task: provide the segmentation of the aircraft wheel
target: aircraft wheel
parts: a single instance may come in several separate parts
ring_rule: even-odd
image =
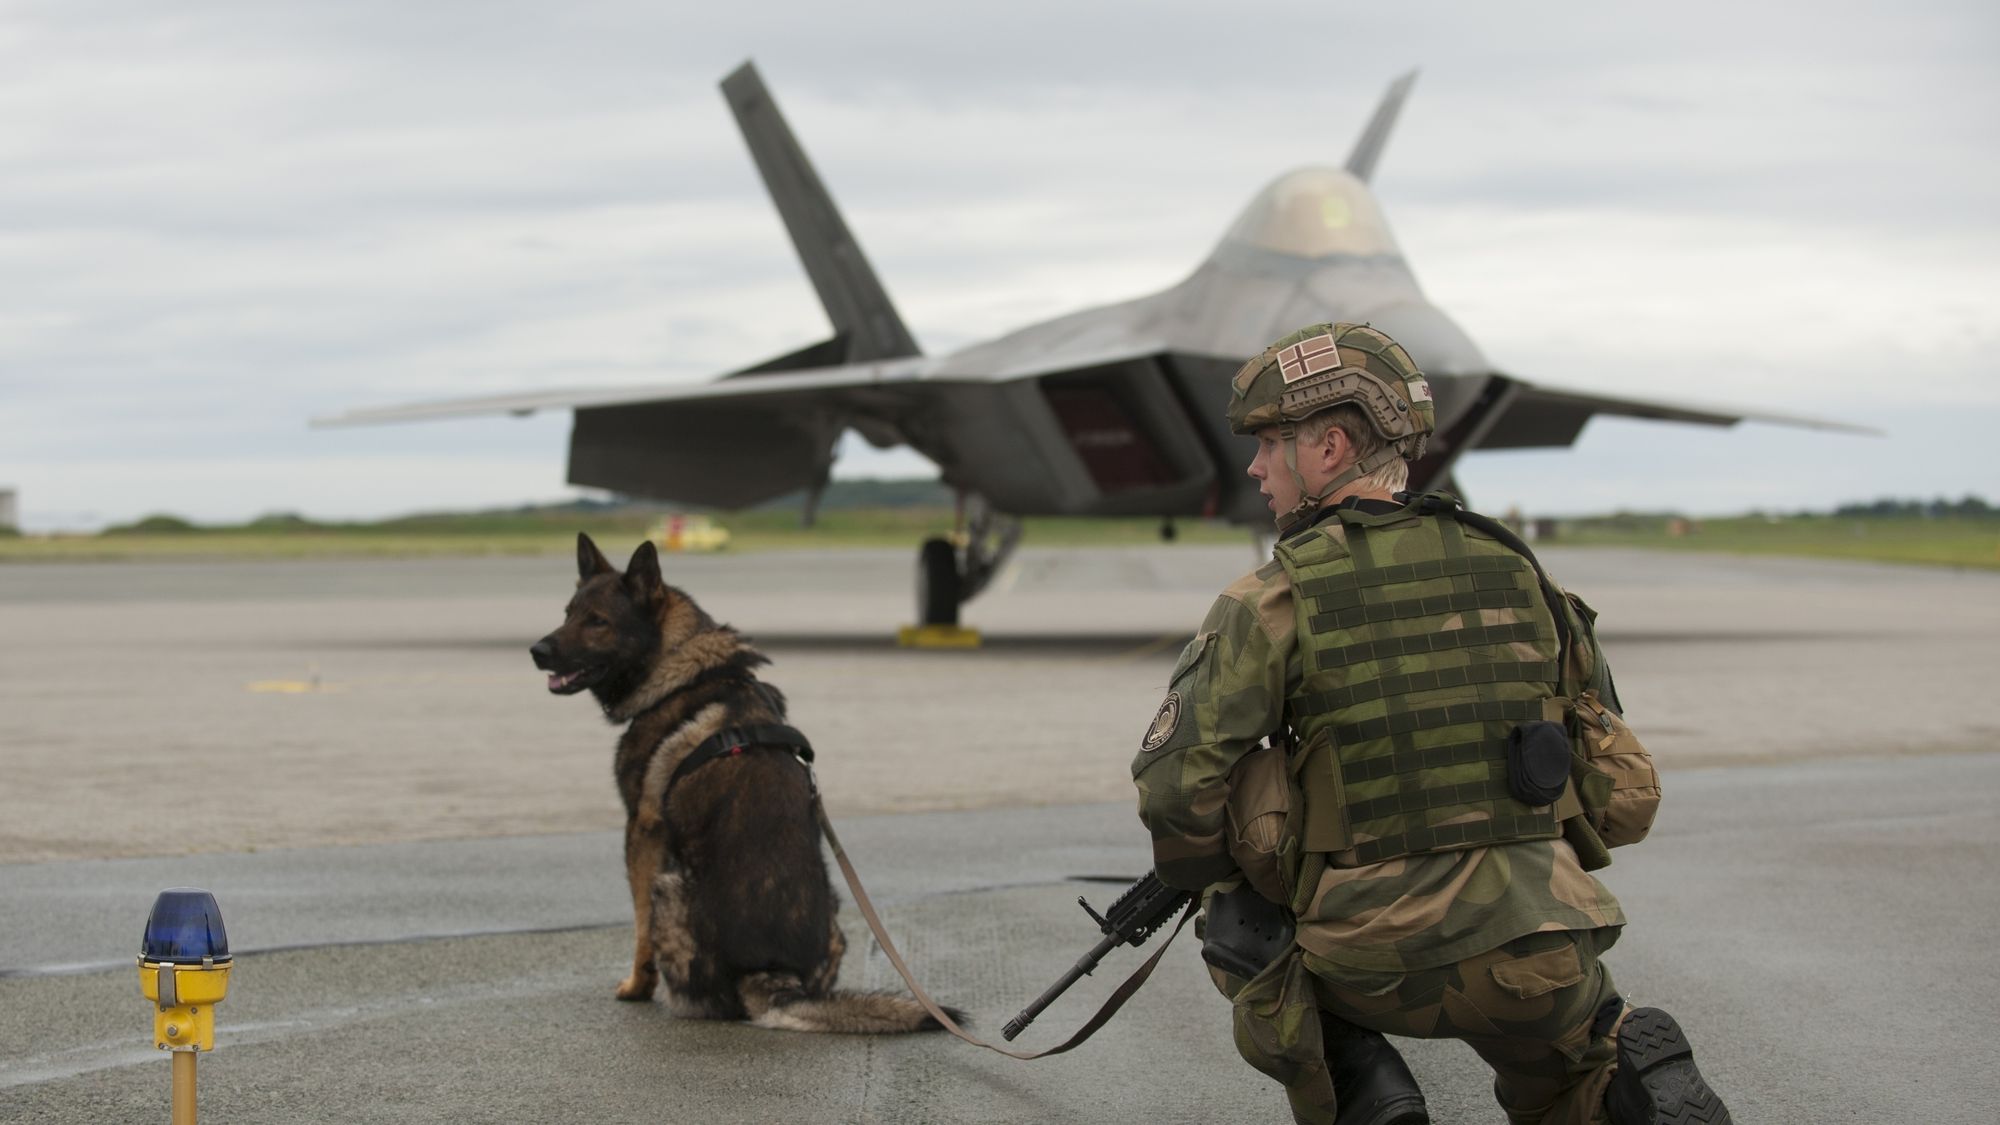
[[[949,540],[942,538],[930,538],[921,545],[917,575],[917,596],[920,625],[956,626],[959,622],[961,584],[956,551]]]

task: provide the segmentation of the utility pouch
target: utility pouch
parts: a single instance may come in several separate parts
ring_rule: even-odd
[[[1296,865],[1298,843],[1293,825],[1299,801],[1293,795],[1286,753],[1281,745],[1266,745],[1245,755],[1231,772],[1226,806],[1228,852],[1249,885],[1276,904],[1290,900],[1287,869]]]
[[[1506,780],[1509,793],[1517,801],[1536,808],[1552,805],[1563,793],[1571,775],[1572,755],[1571,737],[1563,725],[1545,720],[1523,722],[1508,733],[1506,751]]]
[[[1661,798],[1660,780],[1649,752],[1618,713],[1602,702],[1595,691],[1584,691],[1578,699],[1575,716],[1580,741],[1592,767],[1609,778],[1608,797],[1600,807],[1586,809],[1594,827],[1608,847],[1620,847],[1644,840],[1654,822]]]
[[[1207,964],[1246,981],[1255,977],[1292,947],[1296,927],[1288,912],[1244,882],[1229,890],[1217,892],[1208,898],[1202,955]]]
[[[1564,820],[1564,835],[1576,849],[1586,871],[1610,864],[1608,849],[1643,841],[1653,824],[1661,797],[1660,781],[1650,755],[1618,713],[1602,702],[1594,690],[1586,690],[1573,699],[1557,697],[1548,701],[1547,718],[1567,718],[1574,748],[1571,778],[1583,813]]]
[[[1292,766],[1304,804],[1301,849],[1306,854],[1340,852],[1352,846],[1340,763],[1331,729],[1323,726],[1299,749]]]

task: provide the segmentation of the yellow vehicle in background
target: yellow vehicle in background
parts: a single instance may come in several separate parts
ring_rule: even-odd
[[[653,539],[662,550],[670,552],[711,552],[725,549],[730,541],[730,532],[707,515],[675,513],[663,518],[655,530]]]

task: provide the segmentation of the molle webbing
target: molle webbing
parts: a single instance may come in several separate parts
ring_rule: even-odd
[[[1365,865],[1410,854],[1472,847],[1495,843],[1554,837],[1559,831],[1552,813],[1514,816],[1420,828],[1395,836],[1372,840],[1355,846],[1351,851],[1356,865]]]
[[[1539,631],[1532,621],[1493,626],[1469,626],[1462,629],[1406,636],[1393,636],[1328,650],[1323,654],[1330,663],[1342,666],[1359,662],[1420,655],[1468,646],[1494,646],[1538,639]]]
[[[1506,735],[1514,726],[1543,717],[1543,703],[1561,678],[1561,635],[1542,595],[1539,568],[1474,522],[1462,527],[1456,512],[1408,506],[1389,513],[1342,507],[1333,512],[1345,533],[1290,542],[1279,554],[1293,580],[1307,675],[1286,706],[1302,744],[1323,746],[1330,761],[1305,764],[1309,800],[1331,800],[1339,806],[1339,842],[1320,837],[1340,862],[1366,864],[1410,854],[1556,836],[1560,829],[1553,807],[1530,807],[1509,795],[1505,770]]]
[[[1422,510],[1444,510],[1447,523],[1470,526],[1490,536],[1530,564],[1536,575],[1538,588],[1551,615],[1557,641],[1559,662],[1564,663],[1570,646],[1574,642],[1562,607],[1564,603],[1530,548],[1506,525],[1483,515],[1464,510],[1447,499],[1428,494],[1416,497],[1413,501]],[[1462,534],[1455,525],[1452,531]]]
[[[1515,587],[1511,575],[1472,576],[1474,583],[1483,578],[1500,578],[1506,585],[1502,588],[1488,588],[1365,605],[1312,616],[1308,621],[1313,628],[1321,630],[1345,630],[1368,624],[1452,613],[1491,609],[1524,609],[1534,604],[1535,598],[1532,592]]]
[[[1341,764],[1342,780],[1351,784],[1423,769],[1435,769],[1493,760],[1494,754],[1487,740],[1476,740],[1432,748],[1399,750],[1387,755]]]
[[[1360,683],[1351,687],[1303,697],[1301,705],[1317,710],[1338,710],[1387,697],[1476,685],[1502,683],[1553,683],[1560,673],[1555,661],[1530,662],[1507,662],[1453,667],[1386,677]]]
[[[1348,805],[1349,814],[1355,821],[1366,821],[1393,814],[1422,812],[1430,809],[1492,800],[1507,795],[1504,762],[1488,762],[1484,779],[1415,790],[1400,791],[1389,796],[1354,802]]]
[[[1469,574],[1520,571],[1527,565],[1522,558],[1510,556],[1470,556],[1434,559],[1413,563],[1397,564],[1308,580],[1299,586],[1298,592],[1315,599],[1318,604],[1327,608],[1343,608],[1361,603],[1359,591],[1376,586]],[[1352,596],[1344,596],[1349,590],[1354,592]]]
[[[1500,701],[1459,704],[1418,711],[1405,711],[1378,718],[1335,726],[1335,739],[1343,746],[1415,732],[1420,729],[1470,723],[1506,723],[1510,725],[1543,717],[1543,706],[1538,699],[1524,702]]]

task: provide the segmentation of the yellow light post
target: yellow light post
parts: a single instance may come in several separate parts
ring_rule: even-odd
[[[172,1125],[196,1125],[196,1053],[214,1049],[214,1005],[225,998],[232,959],[218,906],[209,891],[177,887],[159,893],[149,916],[139,957],[140,982],[145,998],[155,1003],[154,1039],[158,1048],[172,1052]]]

